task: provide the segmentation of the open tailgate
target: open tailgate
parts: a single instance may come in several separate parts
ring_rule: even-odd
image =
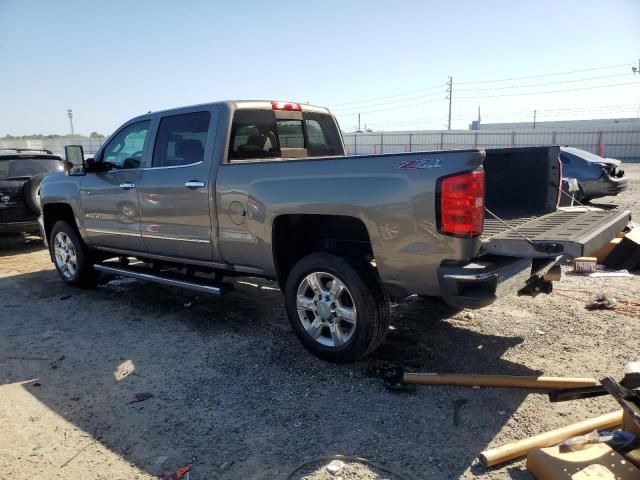
[[[602,210],[589,207],[566,207],[546,215],[513,224],[506,220],[511,229],[498,219],[486,219],[481,247],[484,252],[499,255],[527,258],[540,258],[567,255],[572,257],[589,256],[607,243],[626,227],[631,217],[630,210]]]

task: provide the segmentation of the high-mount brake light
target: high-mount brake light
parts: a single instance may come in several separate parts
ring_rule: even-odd
[[[483,170],[478,170],[444,178],[440,182],[440,208],[439,229],[441,233],[461,237],[473,237],[478,236],[483,232],[484,216],[484,205],[485,179]]]
[[[284,102],[272,101],[271,103],[273,111],[274,110],[299,111],[302,111],[302,107],[300,104],[294,103]]]

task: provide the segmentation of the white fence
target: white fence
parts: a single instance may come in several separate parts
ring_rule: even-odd
[[[587,130],[533,130],[502,131],[478,130],[424,131],[373,132],[343,134],[347,153],[355,155],[365,155],[369,154],[478,148],[493,148],[544,145],[569,145],[607,157],[615,158],[628,162],[640,162],[640,129],[628,127],[619,129]]]
[[[473,148],[493,148],[544,145],[569,145],[607,157],[616,158],[626,162],[640,162],[640,129],[632,127],[623,127],[615,129],[574,129],[558,130],[538,129],[509,131],[501,130],[405,131],[387,132],[343,133],[347,154],[359,155],[421,151],[428,151]],[[104,140],[84,137],[37,140],[0,140],[0,148],[44,148],[61,155],[66,144],[81,144],[86,153],[95,153]]]
[[[65,137],[53,139],[31,140],[10,140],[0,139],[0,149],[5,148],[17,148],[40,149],[45,149],[59,155],[63,155],[65,145],[82,145],[85,153],[90,154],[95,153],[105,140],[78,136],[79,137]]]

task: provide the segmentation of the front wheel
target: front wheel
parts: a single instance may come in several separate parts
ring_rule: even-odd
[[[87,288],[94,287],[98,281],[99,273],[93,267],[88,249],[75,230],[70,224],[64,221],[59,221],[54,224],[51,232],[50,241],[50,246],[52,255],[56,269],[64,282],[71,286]]]
[[[323,253],[315,253],[302,258],[294,267],[288,277],[285,289],[285,301],[288,318],[295,332],[306,348],[320,358],[337,363],[346,363],[355,361],[367,355],[381,344],[389,327],[389,300],[381,285],[374,269],[368,264],[354,265],[339,257]]]

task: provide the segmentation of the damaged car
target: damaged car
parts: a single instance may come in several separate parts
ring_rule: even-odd
[[[624,174],[624,170],[620,169],[621,161],[616,159],[606,158],[574,147],[564,146],[559,153],[562,166],[563,179],[576,179],[579,187],[576,199],[580,201],[586,201],[610,195],[616,195],[628,187],[628,179]]]

